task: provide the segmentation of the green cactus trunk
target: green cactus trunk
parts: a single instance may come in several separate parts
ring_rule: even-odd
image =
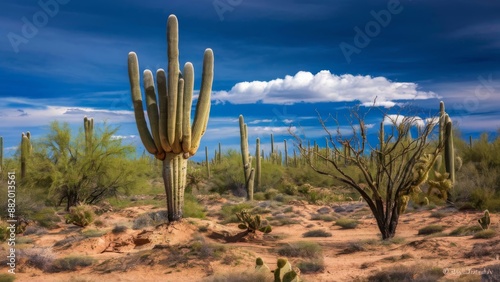
[[[286,168],[288,165],[288,156],[287,143],[285,139],[284,141],[284,148],[285,160],[284,164]]]
[[[166,193],[168,213],[168,220],[171,222],[180,220],[183,214],[184,196],[184,192],[186,184],[187,160],[183,158],[182,154],[166,153],[166,157],[163,161],[163,177]]]
[[[21,179],[25,179],[27,171],[27,163],[31,152],[30,133],[28,131],[25,135],[24,131],[22,134],[21,147]]]
[[[86,153],[89,154],[92,150],[93,131],[94,127],[94,122],[92,118],[90,119],[88,119],[85,115],[84,120],[84,127],[85,139],[85,143]]]
[[[207,179],[210,179],[211,176],[210,171],[210,165],[208,153],[208,148],[209,147],[205,146],[206,163],[206,169],[207,175]]]
[[[439,122],[439,143],[442,144],[445,133],[445,128],[446,124],[445,117],[446,112],[445,111],[445,106],[443,101],[440,102]]]
[[[258,137],[256,140],[256,170],[255,183],[255,187],[256,191],[261,191],[261,175],[262,173],[261,168],[261,164],[262,160],[261,159],[260,140]]]
[[[255,173],[251,163],[250,158],[248,147],[248,131],[247,126],[244,122],[244,118],[243,115],[239,115],[240,136],[240,140],[242,159],[244,176],[245,182],[245,186],[247,193],[247,200],[251,201],[253,199],[254,185],[254,181]]]
[[[217,163],[220,164],[222,159],[221,143],[219,141],[218,146],[218,150]]]
[[[449,179],[454,183],[455,183],[455,169],[454,162],[455,164],[454,147],[453,142],[452,123],[450,118],[446,114],[445,137],[445,147],[444,151],[445,155],[445,164],[446,170],[450,175]]]

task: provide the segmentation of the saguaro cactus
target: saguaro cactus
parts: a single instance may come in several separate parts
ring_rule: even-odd
[[[86,152],[89,153],[92,149],[92,143],[93,135],[94,123],[93,118],[88,119],[85,115],[84,120],[84,124],[85,138]]]
[[[31,152],[31,148],[32,150],[30,139],[31,135],[29,131],[25,134],[24,132],[22,133],[21,146],[21,179],[24,179],[26,175],[27,167],[27,161]]]
[[[205,146],[205,150],[206,164],[207,179],[210,179],[211,178],[210,167],[210,163],[208,153],[208,148],[209,147]]]
[[[285,167],[289,166],[288,165],[288,156],[287,143],[285,139],[284,142],[284,146],[285,162]]]
[[[452,128],[452,124],[451,120],[448,115],[445,115],[445,125],[444,140],[445,144],[444,153],[445,164],[446,172],[449,173],[450,177],[449,179],[454,183],[455,183],[455,168],[454,164],[455,160],[454,152],[453,137]]]
[[[255,187],[257,191],[261,191],[261,173],[262,175],[261,164],[262,160],[261,159],[260,140],[258,137],[256,140],[256,172],[255,183]]]
[[[156,73],[156,88],[151,70],[144,70],[144,85],[149,123],[152,131],[149,131],[144,114],[142,96],[139,79],[139,66],[137,56],[133,51],[128,54],[128,70],[136,122],[141,140],[147,151],[158,159],[163,161],[163,177],[165,186],[169,221],[177,221],[181,219],[184,200],[184,191],[186,183],[187,159],[195,154],[199,147],[201,138],[206,130],[210,109],[210,98],[212,89],[214,57],[211,49],[206,49],[204,55],[202,78],[200,91],[193,122],[191,126],[191,111],[194,82],[194,71],[192,63],[185,63],[182,74],[179,67],[178,32],[178,21],[174,15],[170,15],[167,22],[167,38],[168,74],[162,69],[158,69]],[[159,105],[158,104],[156,95],[158,95]]]
[[[247,200],[253,200],[254,184],[255,171],[252,167],[252,164],[250,158],[248,147],[248,133],[247,126],[244,122],[244,118],[243,115],[239,115],[240,137],[241,151],[242,157],[243,167],[245,182],[245,186],[247,193]]]
[[[490,215],[488,210],[485,210],[484,212],[484,216],[480,219],[478,221],[482,228],[484,230],[488,229],[490,225]]]

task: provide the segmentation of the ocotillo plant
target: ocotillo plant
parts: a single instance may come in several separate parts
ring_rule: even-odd
[[[24,131],[22,134],[21,145],[21,179],[24,179],[26,175],[27,167],[27,162],[31,153],[31,149],[32,149],[30,140],[31,136],[30,132],[28,131],[25,135]]]
[[[247,200],[253,200],[254,184],[255,171],[252,167],[252,164],[250,158],[248,147],[248,131],[247,126],[244,122],[243,114],[239,116],[240,135],[240,139],[242,159],[244,176],[245,182],[245,186],[247,193]]]
[[[166,194],[169,221],[177,221],[181,219],[184,200],[184,191],[186,183],[187,159],[195,154],[199,147],[201,138],[206,130],[211,105],[210,100],[213,78],[214,57],[211,49],[206,49],[204,55],[203,68],[201,86],[193,122],[191,126],[191,111],[194,82],[194,71],[192,63],[185,63],[182,74],[179,67],[178,32],[178,21],[174,15],[170,15],[167,22],[167,38],[168,74],[162,69],[157,70],[156,75],[157,90],[155,86],[152,71],[144,70],[144,85],[149,123],[152,128],[149,132],[144,114],[142,96],[139,80],[139,66],[137,56],[133,51],[128,54],[128,70],[136,122],[141,139],[147,151],[163,162],[163,176]],[[156,94],[160,104],[158,106]]]
[[[92,144],[93,134],[94,125],[93,118],[88,119],[85,115],[84,119],[84,123],[85,139],[86,151],[87,153],[91,152],[92,148]]]
[[[261,159],[260,140],[258,137],[256,140],[256,168],[255,175],[256,173],[255,180],[255,188],[257,191],[261,191],[261,173],[262,175],[261,164],[262,160]]]

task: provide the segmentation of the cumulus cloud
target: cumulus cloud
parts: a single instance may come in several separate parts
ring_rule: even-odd
[[[228,91],[218,91],[213,94],[213,99],[220,102],[229,102],[235,104],[247,104],[259,102],[267,104],[292,104],[302,102],[310,103],[323,102],[338,102],[359,101],[365,106],[371,106],[376,99],[376,105],[387,107],[394,106],[398,100],[417,100],[435,98],[436,94],[432,92],[419,91],[417,83],[401,82],[393,82],[384,77],[377,77],[347,74],[341,75],[336,75],[327,70],[322,70],[315,75],[310,72],[300,71],[293,76],[287,75],[284,79],[280,78],[268,81],[239,82]]]
[[[412,116],[412,117],[400,115],[388,115],[384,117],[383,123],[386,125],[400,125],[403,121],[408,122],[408,121],[415,125],[419,127],[424,127],[426,123],[426,122],[433,121],[433,119],[426,119],[425,121],[421,118],[417,116]]]

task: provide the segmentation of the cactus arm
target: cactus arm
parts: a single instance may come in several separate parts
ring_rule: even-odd
[[[143,74],[143,81],[146,99],[146,103],[149,122],[154,143],[158,151],[157,156],[158,159],[163,159],[165,153],[161,144],[159,130],[159,118],[158,107],[154,82],[152,72],[149,70],[145,70]]]
[[[192,155],[194,155],[198,149],[200,141],[202,136],[205,132],[207,126],[210,109],[210,102],[211,92],[213,77],[213,67],[214,57],[213,53],[211,49],[206,49],[204,56],[202,79],[201,87],[200,92],[198,99],[194,120],[192,127],[191,138],[191,148],[189,152]]]
[[[453,139],[452,128],[452,124],[451,120],[448,115],[446,115],[445,120],[445,141],[444,139],[445,145],[445,161],[446,171],[450,174],[450,178],[449,179],[453,182],[451,183],[455,183],[455,173],[454,160],[455,162],[454,154]]]
[[[189,149],[191,148],[191,113],[192,101],[194,82],[194,69],[192,63],[186,63],[184,67],[184,95],[183,102],[182,133],[182,149],[184,153],[189,153]]]
[[[172,145],[172,149],[175,154],[181,153],[182,149],[181,145],[182,137],[182,125],[183,111],[182,113],[183,107],[184,85],[184,80],[180,74],[179,76],[178,87],[177,108],[175,120],[175,137],[174,142]]]
[[[159,132],[160,142],[162,147],[165,152],[171,152],[172,148],[168,142],[167,129],[167,124],[168,116],[167,111],[168,107],[167,82],[167,78],[164,69],[158,69],[156,73],[156,79],[158,92],[159,108]]]
[[[261,161],[260,144],[260,140],[258,137],[256,140],[256,165],[255,178],[256,176],[255,183],[255,187],[257,191],[260,191],[261,189]]]
[[[178,92],[179,72],[179,61],[178,38],[178,22],[175,15],[169,15],[167,22],[167,42],[168,48],[167,52],[168,60],[168,106],[167,133],[169,145],[173,146],[176,136],[175,137],[176,127],[175,129],[176,121],[176,117]]]
[[[139,68],[137,56],[134,52],[130,52],[128,56],[128,64],[129,82],[130,80],[132,99],[134,108],[134,112],[136,123],[139,133],[142,142],[148,152],[156,156],[158,151],[154,143],[154,141],[148,129],[145,118],[142,100],[142,95],[139,83]]]

